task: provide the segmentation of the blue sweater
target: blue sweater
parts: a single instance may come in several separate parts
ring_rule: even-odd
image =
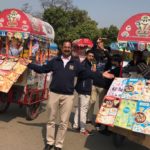
[[[61,58],[61,56],[57,56],[59,57],[56,57],[50,61],[48,61],[46,65],[40,66],[39,66],[35,64],[29,64],[28,67],[38,73],[47,73],[52,71],[53,73],[52,81],[51,82],[50,87],[50,91],[60,94],[63,94],[72,95],[74,91],[74,79],[76,76],[80,76],[81,79],[85,79],[89,77],[92,77],[92,73],[86,70],[78,61],[71,57],[71,59],[64,68],[63,62]]]

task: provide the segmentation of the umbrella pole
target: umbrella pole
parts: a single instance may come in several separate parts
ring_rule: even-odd
[[[32,40],[30,38],[29,49],[29,59],[32,55]]]
[[[125,55],[125,48],[123,48],[122,59],[120,70],[120,77],[122,77],[123,71],[123,63]]]

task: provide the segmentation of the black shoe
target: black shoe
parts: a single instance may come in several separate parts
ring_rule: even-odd
[[[46,144],[45,148],[43,149],[46,150],[51,150],[53,147],[53,145]]]
[[[54,150],[62,150],[62,148],[56,147],[54,147]]]

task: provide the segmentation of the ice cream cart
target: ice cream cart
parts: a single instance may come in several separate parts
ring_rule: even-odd
[[[115,146],[117,147],[121,146],[126,138],[150,149],[150,122],[149,118],[150,114],[150,94],[148,80],[143,78],[115,78],[113,82],[108,91],[107,95],[104,100],[97,116],[97,122],[110,126],[108,128],[113,134],[113,141]],[[127,48],[131,51],[137,50],[141,51],[145,51],[149,54],[150,32],[150,13],[142,13],[133,16],[126,21],[121,28],[118,35],[118,42],[124,44],[124,52]]]
[[[38,74],[32,71],[27,68],[27,64],[31,61],[39,65],[43,64],[48,60],[50,56],[48,52],[50,43],[54,41],[54,36],[55,36],[53,27],[50,24],[23,12],[23,11],[16,9],[4,9],[0,14],[0,113],[5,112],[11,103],[16,103],[22,106],[26,106],[26,111],[27,119],[30,120],[36,118],[40,111],[40,103],[48,98],[48,94],[47,75],[45,74]]]

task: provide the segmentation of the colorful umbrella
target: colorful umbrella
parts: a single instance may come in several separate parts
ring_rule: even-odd
[[[90,39],[86,38],[83,38],[75,40],[72,42],[73,46],[82,47],[88,47],[92,48],[93,47],[93,43]]]

